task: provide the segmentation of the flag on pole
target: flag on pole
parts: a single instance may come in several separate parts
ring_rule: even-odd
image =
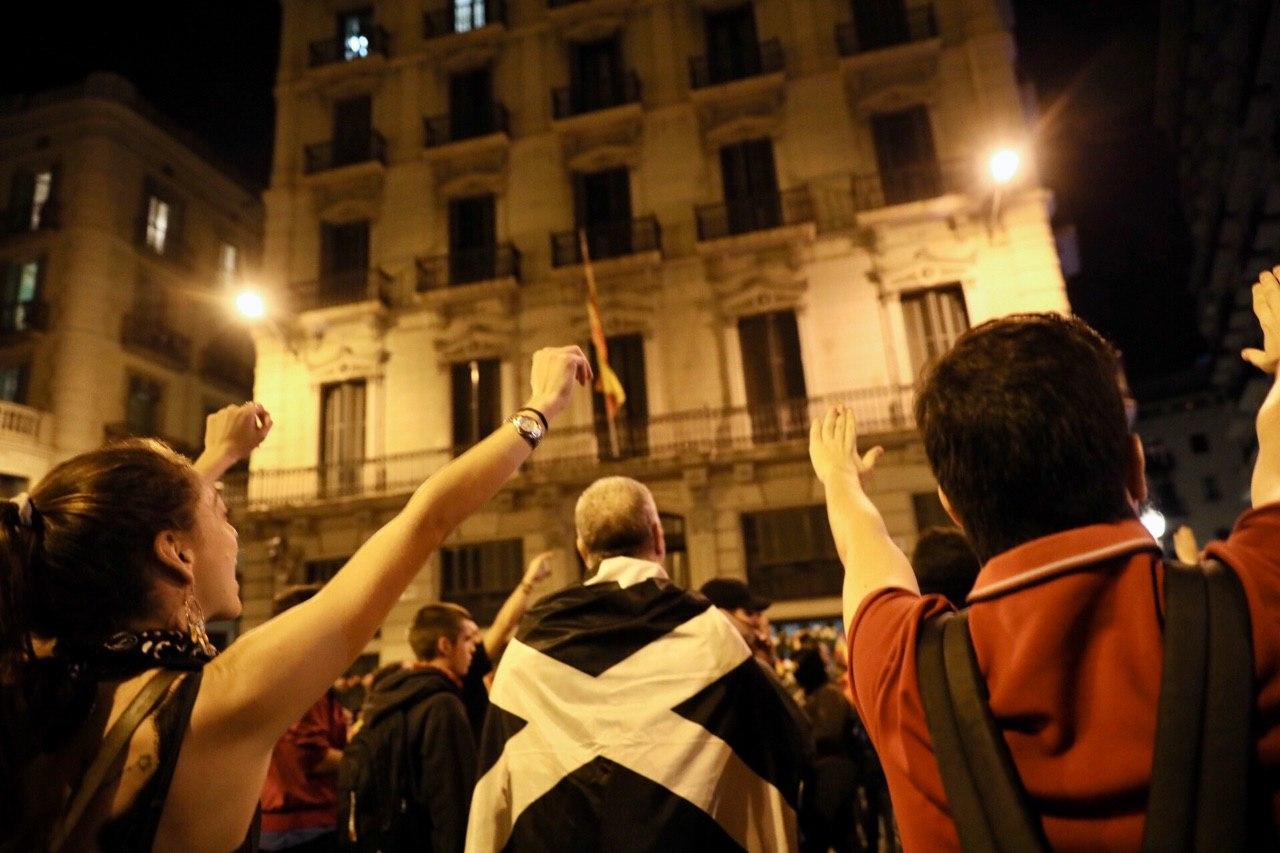
[[[626,393],[619,379],[609,365],[607,342],[599,309],[596,286],[588,248],[585,230],[580,229],[578,233],[587,289],[587,310],[591,337],[597,358],[597,375],[596,390],[603,395],[607,417],[612,431],[618,410],[626,403]]]

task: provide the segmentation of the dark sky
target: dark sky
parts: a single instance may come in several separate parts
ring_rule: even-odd
[[[1152,104],[1157,44],[1157,0],[1076,0],[1070,3],[1014,0],[1022,73],[1039,91],[1042,115],[1034,146],[1044,181],[1057,193],[1057,223],[1075,223],[1080,237],[1082,272],[1069,286],[1074,309],[1123,347],[1133,379],[1140,381],[1189,366],[1198,354],[1186,281],[1191,252],[1174,185],[1174,164],[1166,141],[1153,125]],[[71,6],[46,0],[6,10],[10,33],[59,33],[58,38],[25,38],[0,55],[0,91],[21,94],[76,81],[95,69],[111,70],[130,78],[159,110],[200,137],[251,180],[265,185],[270,163],[274,79],[278,50],[279,6],[270,0],[167,0]]]

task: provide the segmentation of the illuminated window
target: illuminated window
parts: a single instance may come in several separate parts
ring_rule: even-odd
[[[369,35],[370,27],[369,14],[365,12],[347,15],[342,18],[342,42],[344,59],[348,61],[369,56],[370,47]]]
[[[170,222],[171,214],[170,204],[157,196],[153,195],[148,197],[148,206],[145,237],[146,245],[162,255],[165,251],[166,243]]]
[[[9,265],[4,285],[3,300],[0,304],[0,331],[12,332],[23,331],[32,327],[34,306],[36,301],[41,270],[40,260],[34,260]]]
[[[454,0],[454,31],[461,33],[484,27],[487,22],[486,17],[485,0]]]
[[[29,223],[31,230],[38,230],[41,226],[42,217],[45,207],[51,198],[53,179],[52,171],[44,171],[36,174],[33,181]]]
[[[962,287],[956,284],[904,294],[900,299],[913,369],[917,376],[929,362],[947,352],[969,325]]]
[[[219,257],[219,274],[223,284],[230,284],[237,278],[239,269],[239,256],[237,246],[225,242],[220,248]]]

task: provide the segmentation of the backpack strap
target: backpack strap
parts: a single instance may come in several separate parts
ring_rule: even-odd
[[[175,680],[185,673],[173,670],[159,670],[144,684],[105,736],[98,753],[86,772],[75,795],[51,836],[50,851],[61,851],[80,824],[88,806],[106,781],[113,766],[126,749],[133,735],[141,724],[159,705]]]
[[[962,847],[969,851],[1045,851],[1049,848],[1038,816],[1033,812],[1010,753],[990,711],[985,683],[977,664],[967,626],[967,613],[941,615],[922,624],[917,647],[917,663],[923,704],[937,762]]]
[[[1253,669],[1251,628],[1246,599],[1237,576],[1221,562],[1209,560],[1196,567],[1165,561],[1166,622],[1165,645],[1151,784],[1143,842],[1143,850],[1190,850],[1245,849],[1248,832],[1248,784],[1252,754]]]

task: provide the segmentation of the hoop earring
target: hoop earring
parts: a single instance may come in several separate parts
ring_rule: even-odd
[[[187,624],[187,631],[192,642],[201,648],[205,652],[211,654],[216,652],[206,632],[205,621],[201,607],[192,590],[188,590],[187,594],[184,600],[184,613]]]

